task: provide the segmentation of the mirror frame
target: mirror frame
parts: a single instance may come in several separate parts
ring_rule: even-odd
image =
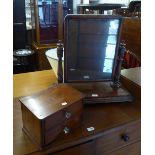
[[[83,14],[79,14],[77,15],[68,15],[65,17],[64,34],[64,82],[67,83],[75,83],[80,82],[78,83],[89,82],[100,82],[109,81],[113,81],[115,76],[116,64],[117,66],[118,53],[120,42],[120,37],[122,25],[123,18],[121,16],[107,15],[89,15]],[[72,20],[87,20],[89,19],[95,20],[98,19],[104,20],[111,19],[117,19],[119,20],[119,24],[117,37],[117,41],[115,51],[115,53],[113,67],[111,79],[92,80],[69,80],[68,77],[67,68],[67,64],[68,46],[66,45],[70,44],[69,42],[68,35],[69,27],[68,29],[69,25],[69,21]]]

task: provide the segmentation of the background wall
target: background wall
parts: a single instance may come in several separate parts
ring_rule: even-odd
[[[121,4],[125,4],[127,7],[128,5],[131,0],[99,0],[99,3],[114,3],[118,4],[116,3]]]
[[[73,13],[76,14],[77,12],[77,5],[80,4],[81,0],[73,0]]]

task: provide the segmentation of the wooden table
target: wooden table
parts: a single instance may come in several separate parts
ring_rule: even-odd
[[[136,68],[125,69],[121,70],[121,76],[122,74],[123,78],[126,78],[131,81],[140,86],[141,86],[141,77],[140,79],[141,71],[141,67],[134,67]]]
[[[121,72],[122,77],[121,75],[121,81],[125,87],[129,90],[131,90],[132,94],[134,94],[137,98],[141,99],[141,67],[134,67],[136,68],[125,69],[124,68]]]
[[[53,84],[53,83],[57,82],[57,79],[53,71],[51,70],[46,70],[42,71],[32,72],[20,74],[15,74],[13,77],[13,81],[14,85],[13,90],[13,95],[14,97],[18,97],[30,95],[36,92],[38,92],[47,88]]]
[[[121,103],[98,105],[84,106],[84,114],[83,121],[81,127],[80,127],[68,134],[60,134],[55,141],[42,151],[38,149],[38,147],[30,141],[28,137],[22,132],[22,121],[20,105],[18,101],[18,97],[28,95],[45,89],[52,85],[52,83],[56,82],[56,78],[52,70],[47,70],[45,71],[29,73],[14,75],[14,93],[13,116],[14,123],[13,126],[13,141],[14,155],[22,155],[26,154],[37,155],[49,154],[58,155],[100,155],[104,154],[109,155],[117,155],[115,154],[127,155],[130,151],[130,155],[140,155],[140,121],[141,111],[140,100],[138,96],[133,103]],[[132,89],[139,89],[140,86],[134,82],[133,82],[125,77],[124,82],[127,86],[129,82],[132,93]],[[122,137],[124,133],[127,136],[129,136],[129,140],[125,141]],[[88,127],[93,127],[96,129],[91,132],[86,131]],[[136,95],[135,93],[132,94]]]

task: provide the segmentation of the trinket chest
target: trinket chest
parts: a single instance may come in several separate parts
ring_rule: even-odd
[[[31,96],[24,97],[20,99],[21,105],[22,114],[23,126],[23,131],[28,135],[30,139],[34,142],[41,148],[42,148],[53,141],[60,133],[65,132],[65,134],[69,133],[72,129],[77,127],[80,126],[80,122],[82,121],[83,106],[82,101],[84,95],[77,90],[71,87],[66,84],[56,84],[46,90],[40,92]]]

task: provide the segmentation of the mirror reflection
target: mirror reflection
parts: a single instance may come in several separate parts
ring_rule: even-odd
[[[83,20],[85,19],[79,20],[81,21],[74,19],[68,21],[67,34],[68,38],[67,36],[68,43],[67,41],[66,56],[66,60],[67,80],[70,81],[86,81],[107,80],[111,80],[113,71],[114,63],[115,59],[116,47],[118,41],[118,37],[120,24],[120,19],[111,19],[105,18],[104,20],[102,19],[94,19],[96,20],[91,19]]]
[[[52,42],[57,42],[58,36],[58,24],[59,26],[58,16],[60,16],[59,12],[60,2],[57,0],[38,0],[36,1],[38,8],[38,14],[40,38],[40,43],[48,44]],[[62,0],[62,6],[63,10],[62,15],[64,17],[69,13],[71,9],[69,9],[70,5],[68,0]]]

